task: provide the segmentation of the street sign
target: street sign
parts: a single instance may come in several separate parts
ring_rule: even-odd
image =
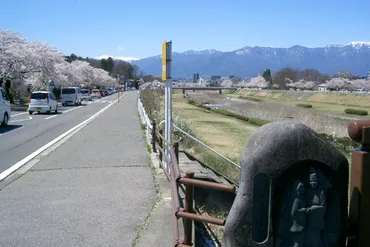
[[[55,85],[54,81],[50,81],[49,84],[50,87],[55,87]]]
[[[167,63],[167,43],[165,40],[162,45],[162,79],[164,82],[167,78],[167,69],[166,71]]]

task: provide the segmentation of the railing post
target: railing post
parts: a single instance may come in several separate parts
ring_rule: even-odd
[[[163,142],[162,138],[159,138],[159,145],[163,151]],[[159,153],[159,158],[162,163],[163,161],[163,154],[161,150]],[[163,130],[159,130],[159,133],[162,137],[163,135]]]
[[[152,147],[154,153],[157,153],[156,146],[156,122],[154,119],[152,122]]]
[[[193,213],[193,211],[194,189],[193,185],[185,185],[185,203],[184,208],[185,212],[192,213]],[[192,227],[193,223],[192,220],[186,219],[184,219],[184,244],[187,245],[192,245]],[[194,178],[194,172],[187,172],[185,177],[188,178]]]
[[[179,162],[179,142],[175,142],[177,143],[174,143],[174,150],[177,162],[178,164]]]
[[[351,173],[350,196],[349,225],[348,247],[365,247],[370,246],[369,230],[368,223],[370,220],[370,145],[370,120],[355,120],[349,123],[348,129],[349,135],[353,140],[361,143],[362,144],[361,148],[355,149],[351,154]]]

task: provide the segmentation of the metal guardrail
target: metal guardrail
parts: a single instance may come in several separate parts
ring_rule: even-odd
[[[164,159],[168,160],[168,156],[165,153],[165,146],[166,140],[161,129],[157,133],[156,126],[156,122],[152,121],[152,143],[154,152],[159,152],[159,157],[160,165],[171,184],[171,198],[173,215],[174,229],[174,237],[175,239],[174,246],[180,247],[181,246],[188,247],[193,245],[192,241],[193,237],[192,235],[193,227],[192,221],[196,221],[201,222],[219,225],[225,225],[226,220],[220,220],[220,219],[205,215],[198,215],[193,207],[194,195],[194,186],[235,193],[237,187],[233,185],[225,185],[214,182],[203,181],[194,178],[194,173],[190,172],[187,172],[185,177],[182,177],[178,161],[178,147],[169,143],[168,144],[171,153],[169,162],[169,171],[166,170],[163,164]],[[184,208],[180,208],[179,193],[178,189],[180,185],[185,185],[185,197]],[[179,217],[184,219],[184,242],[180,241],[178,221]]]
[[[171,143],[167,143],[171,155],[165,155],[165,145],[166,141],[162,130],[157,131],[155,119],[151,124],[139,97],[138,103],[139,113],[141,117],[148,129],[150,125],[153,151],[154,152],[159,152],[158,158],[159,156],[160,165],[171,184],[171,196],[172,212],[174,235],[173,247],[189,247],[193,246],[193,221],[195,221],[225,226],[226,221],[206,215],[198,215],[193,206],[194,198],[194,186],[235,193],[237,187],[233,185],[225,185],[214,182],[203,181],[194,178],[194,172],[187,172],[185,176],[182,177],[178,161],[179,159],[178,144],[172,145]],[[185,193],[184,208],[180,207],[180,195],[178,190],[180,186],[185,186]],[[184,232],[184,241],[180,240],[179,226],[178,219],[183,218]],[[165,158],[169,164],[168,170],[165,168],[163,162]]]

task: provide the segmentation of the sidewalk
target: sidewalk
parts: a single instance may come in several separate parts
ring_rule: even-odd
[[[144,139],[137,113],[137,93],[129,92],[120,102],[112,106],[43,159],[21,177],[0,191],[0,246],[54,246],[72,247],[87,246],[116,246],[131,247],[140,229],[151,211],[156,199],[156,192]]]

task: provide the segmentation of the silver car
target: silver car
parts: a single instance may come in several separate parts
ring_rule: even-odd
[[[93,89],[91,95],[92,98],[99,98],[100,100],[101,96],[99,89]]]
[[[86,100],[91,101],[92,99],[92,95],[91,97],[90,90],[88,89],[81,89],[81,96],[82,100]]]
[[[66,88],[62,88],[61,91],[61,101],[63,106],[67,106],[69,104],[81,105],[81,100],[82,102],[81,95],[81,89],[78,87],[68,87]]]

